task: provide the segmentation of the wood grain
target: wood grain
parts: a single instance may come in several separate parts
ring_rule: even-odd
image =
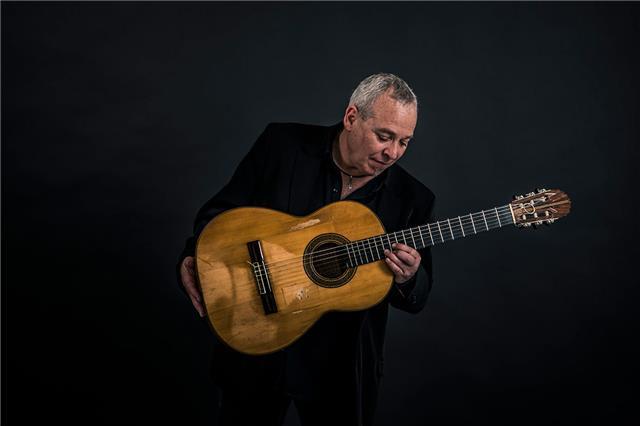
[[[265,354],[284,348],[301,336],[325,313],[332,310],[345,311],[365,309],[380,302],[389,291],[394,276],[381,261],[359,266],[349,283],[337,288],[327,288],[316,285],[305,273],[301,258],[308,243],[316,236],[327,233],[337,233],[352,241],[384,233],[384,228],[375,214],[363,205],[352,201],[341,201],[329,205],[305,217],[298,217],[263,208],[246,207],[229,210],[214,218],[201,233],[196,247],[196,268],[209,320],[214,330],[223,341],[236,350],[250,354]],[[246,242],[261,240],[266,261],[270,266],[271,283],[278,309],[277,313],[265,315],[254,278]]]

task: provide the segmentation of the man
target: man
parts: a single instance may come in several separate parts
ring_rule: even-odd
[[[375,74],[362,81],[353,93],[341,123],[328,127],[293,124],[269,124],[240,165],[229,183],[200,209],[194,223],[194,236],[188,239],[178,265],[180,280],[195,309],[204,317],[205,311],[194,272],[194,251],[196,238],[211,219],[227,209],[242,206],[257,206],[271,208],[302,217],[329,203],[345,199],[360,202],[374,211],[390,232],[430,222],[434,199],[434,194],[395,163],[404,155],[412,138],[417,119],[417,98],[403,79],[391,74]],[[389,304],[404,311],[418,313],[424,307],[432,282],[430,249],[418,251],[404,244],[397,244],[392,252],[385,251],[385,262],[394,275],[394,282],[386,299],[372,308],[357,312],[332,312],[325,315],[299,339],[286,349],[265,356],[251,356],[235,352],[216,339],[211,373],[221,392],[220,422],[225,425],[242,424],[281,425],[288,406],[293,399],[303,425],[321,424],[372,425],[376,405],[378,388],[383,369],[384,340]]]

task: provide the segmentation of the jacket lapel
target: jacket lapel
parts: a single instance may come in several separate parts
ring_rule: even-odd
[[[318,194],[322,194],[324,190],[324,185],[327,149],[333,136],[342,123],[333,126],[320,128],[321,130],[309,134],[309,140],[297,142],[299,148],[296,153],[291,177],[290,186],[288,212],[295,215],[304,216],[316,210],[322,206],[322,199],[318,199]]]

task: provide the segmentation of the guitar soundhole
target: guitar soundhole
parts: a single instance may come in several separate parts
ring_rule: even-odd
[[[343,285],[349,281],[355,273],[356,268],[348,268],[349,257],[346,250],[343,246],[350,241],[338,234],[323,234],[314,238],[307,246],[304,253],[304,268],[309,278],[317,284],[323,287],[338,287]]]

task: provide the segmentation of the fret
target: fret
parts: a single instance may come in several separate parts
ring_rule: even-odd
[[[373,253],[370,239],[365,240],[367,241],[369,252],[371,253],[371,257],[372,261],[375,260],[375,257]]]
[[[418,227],[418,230],[419,234],[422,244],[423,249],[426,245],[423,238],[421,227]]]
[[[506,221],[504,217],[503,220],[505,220],[505,224],[508,224],[513,223],[511,213],[510,211],[506,209],[506,206],[504,206],[500,209],[504,209],[501,214],[505,214],[506,216]]]
[[[376,237],[372,237],[369,239],[371,239],[373,243],[373,247],[375,248],[375,254],[374,258],[375,260],[379,260],[380,259],[380,255],[379,246],[377,242],[376,241]]]
[[[486,217],[484,211],[485,210],[481,210],[484,221],[487,232],[489,229],[486,219]]]
[[[515,217],[512,206],[511,204],[508,204],[510,216],[510,219],[513,221],[510,223],[515,224]]]
[[[357,262],[356,254],[354,250],[354,242],[350,242],[352,243],[349,243],[350,249],[351,247],[350,255],[352,258],[352,266],[354,267],[358,265],[358,260]]]
[[[355,267],[356,266],[354,262],[352,260],[351,255],[349,251],[349,247],[351,244],[349,243],[345,244],[345,245],[349,259],[349,265],[350,263],[351,267]]]
[[[347,257],[344,261],[348,267],[353,267],[384,259],[386,249],[392,251],[393,245],[401,242],[415,249],[420,249],[435,245],[431,223],[394,232],[371,237],[367,239],[350,242],[344,245]],[[482,215],[482,220],[478,223],[484,223],[486,231],[496,228],[495,224],[489,225],[489,221],[495,220],[488,213],[494,214],[499,228],[507,224],[511,224],[509,206],[503,206],[487,210],[481,210],[480,212],[457,216],[459,230],[453,231],[452,219],[455,225],[456,217],[435,222],[441,243],[446,242],[444,235],[448,230],[443,228],[445,224],[449,227],[448,233],[451,237],[451,241],[457,238],[462,238],[483,231],[476,227],[476,220],[475,215]],[[265,265],[264,276],[261,268],[256,274],[261,282],[258,282],[259,287],[266,287],[270,284],[264,281],[268,273]],[[469,219],[470,224],[463,222],[462,216]],[[429,239],[425,241],[424,235],[428,231]],[[417,231],[419,239],[415,239]]]
[[[377,249],[375,253],[373,250],[374,247],[375,249],[375,240],[372,238],[367,239],[367,240],[369,251],[371,254],[372,261],[376,260],[377,253]]]
[[[435,242],[434,242],[430,228],[430,224],[427,224],[428,230],[432,245],[434,246],[435,244]]]
[[[347,265],[355,266],[383,259],[385,250],[392,250],[393,245],[401,242],[415,249],[420,249],[435,245],[431,223],[376,236],[346,244],[345,248],[347,253]],[[489,221],[495,220],[488,213],[494,214],[498,227],[513,223],[510,219],[510,212],[506,209],[510,206],[504,206],[465,215],[457,216],[459,230],[453,231],[452,218],[455,224],[456,217],[435,222],[440,239],[440,243],[446,242],[444,235],[448,230],[443,228],[446,223],[451,240],[465,237],[482,232],[482,228],[477,228],[475,215],[482,215],[482,221],[478,218],[479,223],[484,223],[486,231],[496,228],[495,224],[489,225]],[[462,217],[469,218],[469,222],[463,222]],[[425,235],[428,231],[429,239],[425,241]],[[419,239],[415,239],[417,231]]]
[[[366,255],[366,250],[362,250],[364,249],[360,247],[361,244],[363,248],[364,246],[362,240],[358,244],[358,248],[361,260],[361,264],[369,263]],[[362,255],[364,251],[365,261],[362,261]]]

